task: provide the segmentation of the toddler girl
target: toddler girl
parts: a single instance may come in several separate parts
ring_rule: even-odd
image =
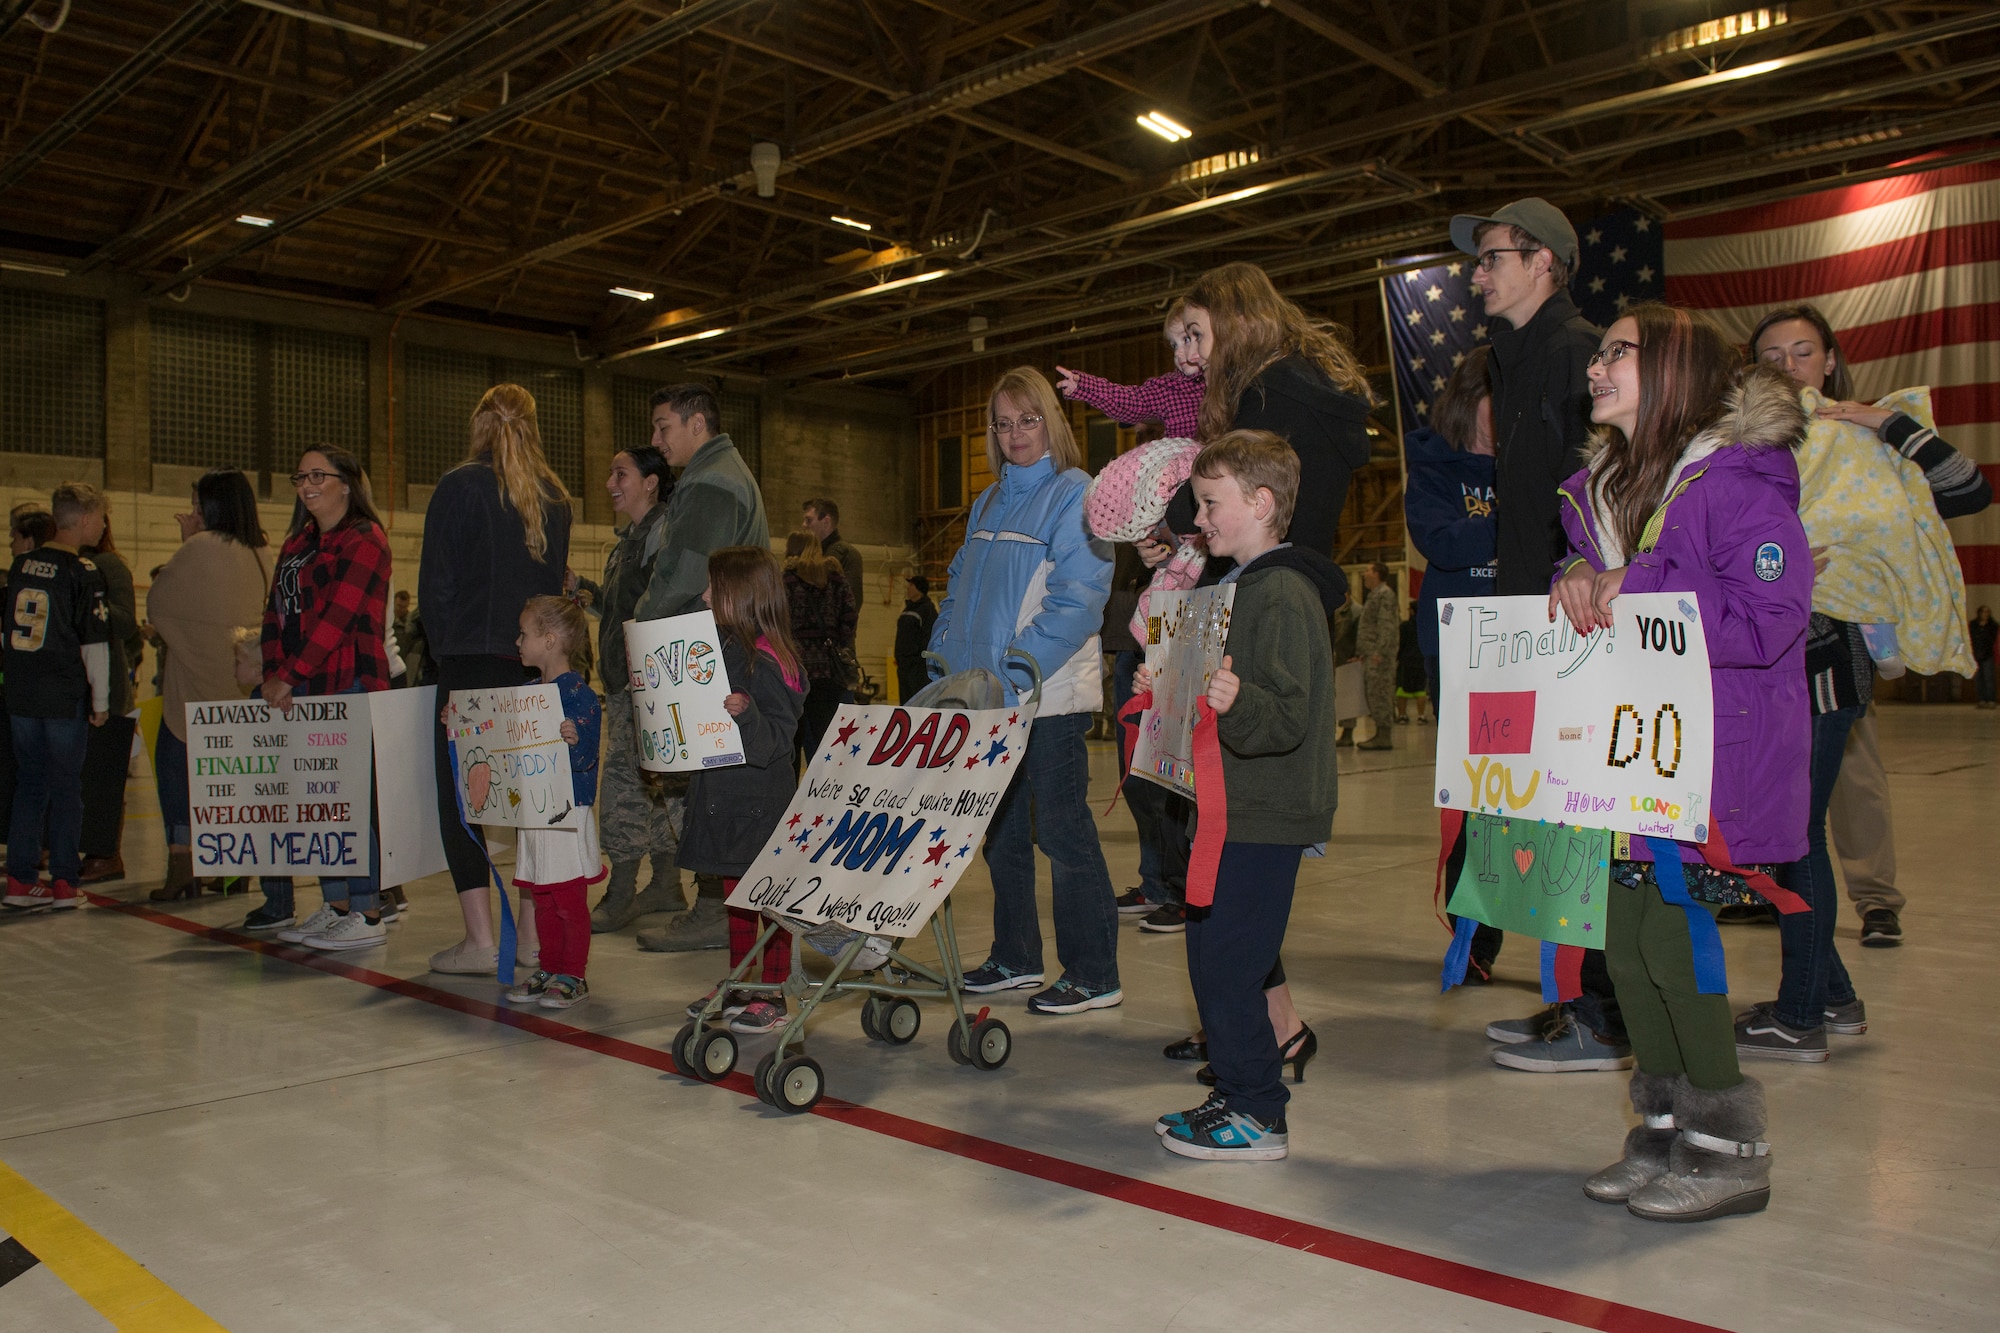
[[[521,614],[518,641],[522,665],[539,671],[542,681],[559,689],[564,716],[558,734],[568,743],[574,805],[568,816],[554,827],[522,827],[517,844],[515,886],[532,897],[534,930],[539,941],[538,970],[506,992],[508,1002],[564,1010],[589,998],[585,977],[591,934],[587,888],[605,877],[594,810],[601,724],[600,701],[586,680],[592,665],[591,632],[581,606],[557,595],[529,598]]]
[[[767,548],[745,546],[719,549],[709,557],[709,584],[702,595],[716,619],[730,692],[723,705],[736,721],[745,764],[701,770],[691,776],[679,865],[696,872],[723,876],[726,893],[733,890],[776,828],[794,793],[793,742],[802,712],[808,681],[790,630],[790,607],[780,562]],[[782,1026],[788,1017],[782,998],[775,996],[732,1009],[731,1031],[762,1034]],[[765,923],[758,913],[732,907],[728,910],[731,971],[747,957]],[[781,930],[764,950],[761,980],[780,984],[791,970],[791,933]],[[690,1017],[698,1016],[708,999],[690,1005]]]
[[[1084,402],[1122,424],[1133,427],[1149,420],[1160,420],[1167,438],[1192,439],[1197,436],[1198,418],[1205,390],[1201,332],[1189,327],[1184,301],[1175,301],[1164,323],[1164,334],[1173,350],[1176,373],[1149,378],[1136,386],[1119,385],[1097,376],[1058,366],[1056,386],[1064,398]]]

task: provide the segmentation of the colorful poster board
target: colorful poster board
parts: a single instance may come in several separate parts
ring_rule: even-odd
[[[459,795],[469,823],[530,828],[563,825],[574,807],[568,744],[559,736],[564,717],[559,688],[546,684],[453,691],[449,696],[447,734],[453,742]]]
[[[1153,706],[1142,713],[1131,768],[1132,773],[1189,797],[1195,790],[1193,734],[1197,718],[1196,706],[1225,653],[1235,588],[1232,584],[1154,594],[1152,604],[1159,628],[1157,644],[1149,642],[1146,652],[1147,667],[1153,672]]]
[[[651,621],[626,621],[625,630],[631,697],[642,768],[663,773],[744,764],[745,760],[738,727],[722,704],[731,689],[722,663],[721,640],[711,611],[702,611]]]
[[[751,868],[728,898],[728,905],[817,923],[830,921],[873,934],[907,938],[927,922],[978,853],[994,812],[1024,757],[1033,718],[1031,705],[985,710],[929,709],[878,705],[842,707],[809,764],[787,811]]]
[[[1545,596],[1477,597],[1438,603],[1442,684],[1434,785],[1436,805],[1702,843],[1708,839],[1714,739],[1713,697],[1700,609],[1693,594],[1622,594],[1612,602],[1616,626],[1580,637],[1559,610],[1551,623]]]
[[[369,697],[363,693],[296,699],[290,712],[282,712],[259,699],[186,704],[186,729],[194,868],[203,874],[346,877],[369,874],[368,828],[371,802],[372,754]]]
[[[1449,911],[1516,934],[1586,948],[1603,949],[1612,837],[1611,831],[1516,817],[1473,814],[1466,821],[1467,851],[1465,864],[1449,901]]]

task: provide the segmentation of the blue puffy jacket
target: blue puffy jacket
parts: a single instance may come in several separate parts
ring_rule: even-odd
[[[1405,495],[1406,519],[1411,541],[1429,564],[1421,580],[1419,599],[1414,614],[1421,653],[1433,659],[1439,653],[1435,605],[1440,598],[1490,594],[1495,591],[1497,535],[1494,501],[1495,460],[1491,456],[1455,451],[1440,433],[1422,428],[1405,436],[1407,477]]]
[[[1009,646],[1031,654],[1045,674],[1038,717],[1097,711],[1102,705],[1102,662],[1098,635],[1114,569],[1111,548],[1089,536],[1082,506],[1090,478],[1081,468],[1058,472],[1050,456],[1028,466],[1003,465],[1001,479],[983,492],[970,510],[967,538],[951,562],[949,588],[931,633],[930,650],[945,658],[951,673],[981,666],[1007,677],[1011,703],[1024,679],[1020,668],[1003,669],[1002,654]]]

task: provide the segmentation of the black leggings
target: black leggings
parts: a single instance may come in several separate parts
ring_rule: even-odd
[[[484,847],[468,833],[458,809],[455,774],[450,758],[444,726],[441,721],[434,723],[434,759],[441,838],[455,887],[461,893],[484,889],[491,884],[491,871]],[[481,655],[440,657],[436,660],[438,703],[441,711],[452,690],[517,686],[527,682],[528,673],[518,658]]]

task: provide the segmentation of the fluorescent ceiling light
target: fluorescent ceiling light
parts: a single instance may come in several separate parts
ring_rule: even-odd
[[[623,287],[614,287],[609,289],[610,293],[639,301],[649,301],[655,298],[655,293]]]
[[[1157,110],[1153,110],[1135,118],[1138,124],[1169,142],[1177,142],[1191,138],[1193,131]]]
[[[872,232],[873,228],[871,224],[848,217],[837,215],[831,215],[830,220],[835,223],[865,232]]]
[[[659,341],[637,351],[653,351],[664,350],[696,341],[711,339],[728,333],[730,328],[726,325]]]
[[[717,327],[692,335],[692,340],[704,340],[720,336],[729,331],[726,327]]]
[[[269,227],[274,225],[274,220],[270,218],[246,214],[237,216],[236,221],[243,224],[259,227]]]
[[[455,123],[455,118],[450,114],[440,111],[434,111],[429,114],[429,119],[439,121],[447,124],[451,124]]]

